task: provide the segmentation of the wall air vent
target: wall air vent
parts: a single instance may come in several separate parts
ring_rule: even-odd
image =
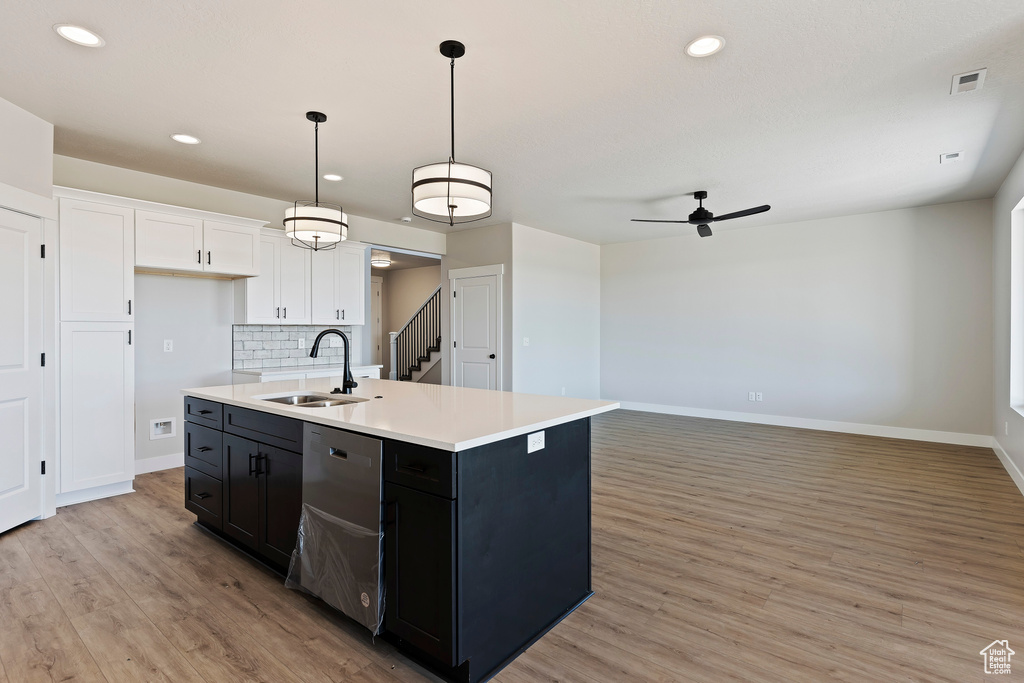
[[[958,162],[961,160],[963,155],[962,151],[956,151],[952,152],[940,154],[940,164],[945,164]]]
[[[987,68],[977,70],[955,75],[953,76],[951,86],[951,95],[960,94],[980,90],[982,87],[986,78]]]

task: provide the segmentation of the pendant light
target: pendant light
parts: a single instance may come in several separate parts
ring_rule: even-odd
[[[348,231],[348,217],[338,204],[319,202],[319,185],[318,132],[319,124],[326,122],[327,116],[321,112],[311,111],[306,113],[306,118],[315,124],[315,144],[316,192],[314,201],[302,200],[296,201],[293,207],[285,210],[284,226],[287,236],[291,238],[294,245],[315,251],[335,248],[338,242],[346,240]]]
[[[465,54],[465,46],[458,41],[448,40],[440,44],[440,53],[451,60],[451,153],[448,161],[431,164],[414,169],[412,187],[414,215],[433,221],[447,223],[451,226],[483,219],[491,216],[492,178],[490,171],[474,166],[455,162],[455,142],[454,105],[455,101],[454,78],[455,60]]]
[[[381,250],[371,249],[371,258],[370,262],[372,267],[380,268],[389,267],[391,264],[391,256],[389,252]]]

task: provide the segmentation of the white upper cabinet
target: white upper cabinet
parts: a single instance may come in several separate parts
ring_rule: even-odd
[[[201,219],[140,210],[136,214],[136,244],[135,267],[202,272],[205,264],[203,223]]]
[[[59,204],[60,317],[64,321],[94,321],[127,322],[132,320],[131,306],[134,295],[134,281],[135,237],[133,209],[72,199],[61,198]]]
[[[204,271],[214,273],[243,276],[254,276],[260,274],[260,229],[216,221],[203,220],[203,247],[205,251]]]
[[[365,266],[366,256],[366,247],[354,245],[346,245],[337,247],[338,257],[338,291],[337,307],[339,311],[339,318],[336,322],[342,325],[362,325],[365,321],[365,304],[366,278]],[[314,290],[314,302],[318,293]]]
[[[310,324],[311,253],[307,250],[294,247],[281,231],[267,230],[260,239],[260,272],[259,276],[236,281],[236,299],[235,322],[239,324]]]
[[[361,244],[342,244],[334,249],[315,252],[295,246],[279,230],[265,230],[262,239],[263,260],[259,276],[236,283],[236,324],[271,324],[364,325],[365,267],[366,246]]]

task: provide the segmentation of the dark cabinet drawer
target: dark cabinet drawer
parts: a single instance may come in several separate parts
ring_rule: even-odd
[[[185,423],[185,465],[219,480],[223,480],[222,469],[222,432],[194,423]]]
[[[218,430],[222,429],[222,404],[216,402],[195,398],[190,396],[185,398],[185,406],[184,413],[186,421],[203,425]]]
[[[303,423],[299,420],[233,406],[224,405],[224,425],[222,431],[301,454],[303,445]]]
[[[384,479],[417,490],[452,499],[456,498],[456,454],[419,445],[387,440],[384,446]]]
[[[198,519],[218,529],[222,528],[222,483],[217,480],[189,467],[185,467],[185,507],[196,515]]]

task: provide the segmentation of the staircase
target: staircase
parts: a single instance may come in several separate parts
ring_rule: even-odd
[[[441,286],[439,285],[419,309],[397,333],[391,331],[391,367],[390,378],[402,381],[419,381],[422,377],[440,358],[441,341],[440,320]]]

